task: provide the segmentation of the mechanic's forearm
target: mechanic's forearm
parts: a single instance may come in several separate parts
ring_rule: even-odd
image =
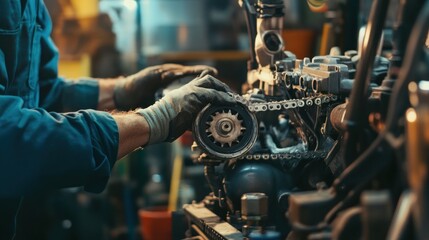
[[[114,114],[113,117],[117,124],[119,132],[119,136],[118,159],[119,159],[133,151],[137,148],[144,145],[148,142],[150,132],[148,124],[144,117],[140,115],[133,112],[124,113]]]
[[[104,79],[99,81],[99,96],[98,101],[97,110],[100,110],[107,111],[115,109],[114,94],[114,90],[117,79]]]

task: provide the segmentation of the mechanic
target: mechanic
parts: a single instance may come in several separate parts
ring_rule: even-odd
[[[215,69],[205,66],[185,67],[180,65],[172,64],[150,67],[128,77],[100,81],[88,78],[72,81],[60,78],[57,73],[58,55],[56,48],[50,37],[51,21],[43,0],[0,0],[0,7],[0,239],[12,239],[15,231],[15,219],[22,197],[44,190],[76,186],[84,186],[85,190],[97,193],[103,190],[115,161],[139,147],[166,141],[173,141],[189,128],[196,114],[209,102],[233,103],[233,99],[226,93],[229,87],[206,73],[214,73]],[[189,75],[197,75],[203,75],[180,88],[172,91],[159,101],[152,105],[154,93],[158,88],[165,86],[175,79]],[[115,113],[93,110],[78,110],[84,109],[113,110],[114,108],[133,111]],[[143,109],[132,110],[139,107],[147,107]]]

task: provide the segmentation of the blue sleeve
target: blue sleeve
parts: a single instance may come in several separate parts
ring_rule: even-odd
[[[73,111],[81,109],[97,109],[99,90],[98,81],[90,78],[80,79],[77,81],[66,80],[58,76],[58,65],[59,55],[56,47],[50,36],[52,28],[52,23],[47,10],[43,2],[42,1],[37,20],[42,30],[40,40],[41,54],[39,74],[40,98],[40,106],[50,111],[62,112],[69,111]]]
[[[43,109],[30,109],[21,107],[23,103],[20,98],[8,96],[0,96],[0,198],[5,197],[9,198],[30,194],[37,191],[74,186],[84,186],[87,191],[98,192],[103,190],[110,174],[111,169],[117,157],[118,145],[118,130],[115,121],[108,113],[91,110],[85,110],[67,114],[50,113]]]

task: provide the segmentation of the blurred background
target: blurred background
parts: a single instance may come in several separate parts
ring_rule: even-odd
[[[235,91],[240,92],[242,84],[246,81],[249,41],[244,17],[237,0],[44,0],[50,11],[54,26],[52,36],[60,51],[60,75],[69,78],[88,76],[106,78],[132,74],[145,67],[165,63],[178,63],[187,65],[204,64],[216,67],[219,71],[218,78],[230,85]],[[107,188],[102,194],[88,194],[79,187],[43,193],[24,199],[17,223],[17,239],[53,239],[76,240],[98,239],[115,240],[133,240],[144,239],[142,232],[147,214],[173,211],[194,200],[201,201],[210,191],[205,181],[203,167],[192,163],[191,154],[192,135],[188,133],[173,144],[166,144],[149,147],[135,152],[116,164]],[[286,49],[296,54],[298,58],[327,54],[331,46],[340,46],[343,50],[356,49],[357,27],[367,16],[358,16],[359,10],[372,1],[341,1],[335,10],[322,13],[310,12],[305,0],[285,0],[285,30],[283,34]],[[180,231],[169,228],[167,219],[156,226],[161,231]]]

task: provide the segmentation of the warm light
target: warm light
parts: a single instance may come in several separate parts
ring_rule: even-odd
[[[414,123],[417,119],[417,115],[414,109],[409,109],[406,114],[407,121],[411,123]]]
[[[417,84],[414,82],[410,82],[408,86],[408,90],[411,92],[416,92],[417,90]]]

